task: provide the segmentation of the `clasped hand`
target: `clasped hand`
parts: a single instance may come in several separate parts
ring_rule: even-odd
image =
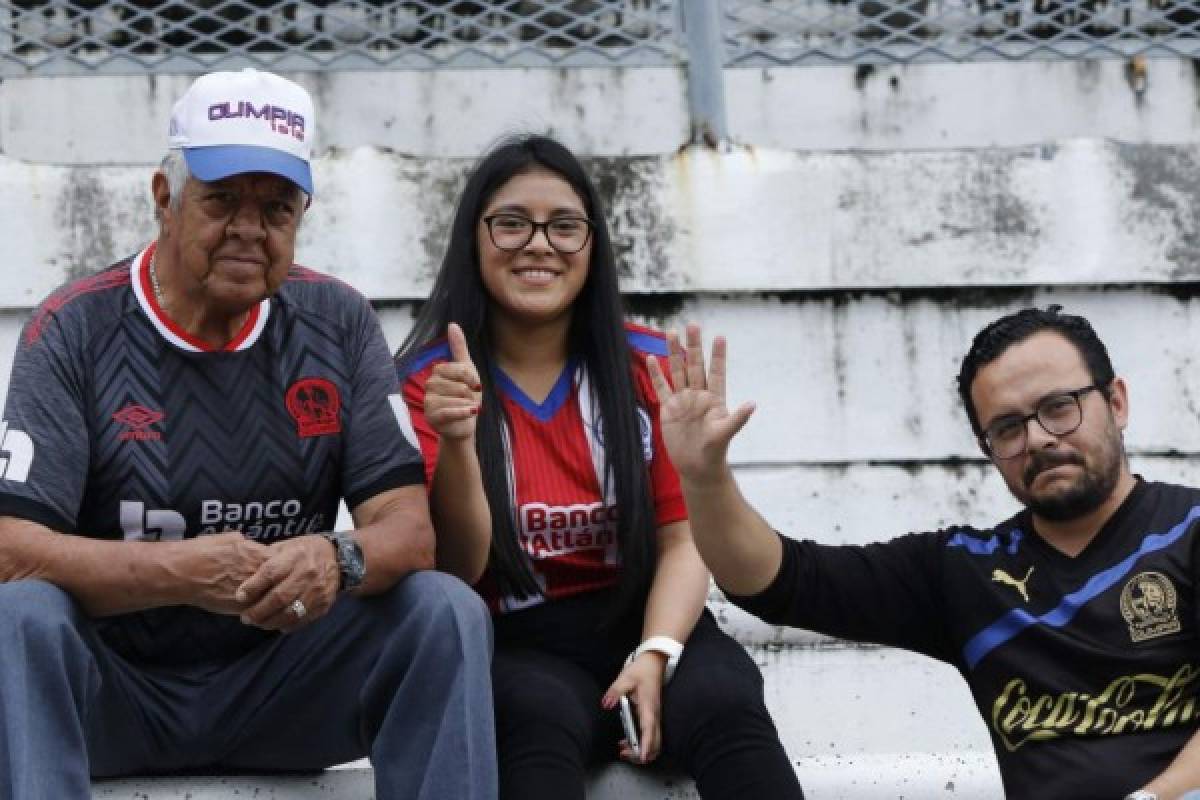
[[[233,531],[197,537],[189,541],[194,557],[190,564],[191,578],[200,585],[192,604],[214,612],[239,616],[243,623],[270,630],[291,631],[322,617],[333,604],[339,588],[340,576],[333,547],[324,537],[311,534],[288,539],[268,546],[249,540],[240,532]],[[299,599],[304,615],[295,614],[295,603]]]

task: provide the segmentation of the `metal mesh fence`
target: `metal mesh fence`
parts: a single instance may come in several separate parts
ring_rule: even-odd
[[[723,4],[723,32],[726,48],[726,65],[742,66],[776,64],[871,63],[964,60],[1086,58],[1136,55],[1193,57],[1200,53],[1200,2],[1169,0],[725,0]]]
[[[88,72],[200,72],[219,67],[256,66],[280,70],[494,66],[562,66],[675,64],[680,61],[675,4],[669,0],[493,0],[489,3],[451,0],[271,2],[267,0],[22,0],[0,3],[0,75]]]
[[[200,72],[215,68],[255,66],[279,70],[517,66],[677,65],[689,58],[681,21],[703,3],[718,2],[723,46],[720,60],[727,66],[741,66],[1127,56],[1140,53],[1192,57],[1200,55],[1200,0],[403,0],[293,0],[285,3],[266,0],[0,0],[0,77],[60,73]],[[690,57],[711,59],[712,53],[690,53]]]

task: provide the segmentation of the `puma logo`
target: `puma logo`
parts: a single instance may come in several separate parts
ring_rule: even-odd
[[[1000,569],[993,570],[992,579],[995,582],[1011,586],[1019,592],[1025,602],[1029,603],[1029,597],[1027,591],[1026,586],[1035,568],[1031,566],[1023,579],[1017,580],[1004,570]]]

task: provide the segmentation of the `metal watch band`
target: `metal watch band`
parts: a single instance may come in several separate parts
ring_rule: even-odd
[[[334,546],[340,576],[339,585],[339,591],[348,591],[356,588],[361,585],[365,577],[365,564],[361,547],[355,538],[349,532],[336,531],[320,534]]]

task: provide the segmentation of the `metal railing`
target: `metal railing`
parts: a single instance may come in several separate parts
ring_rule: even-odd
[[[1200,57],[1200,0],[404,0],[396,3],[379,0],[134,0],[0,0],[0,77],[36,74],[185,72],[251,65],[284,71],[512,66],[673,66],[700,60],[720,66],[743,66],[1125,56],[1137,54]]]
[[[723,27],[727,66],[741,66],[984,60],[1007,59],[1057,59],[1121,57],[1136,55],[1193,57],[1200,54],[1200,2],[1168,0],[724,0]]]
[[[380,68],[421,68],[507,66],[667,65],[681,62],[676,28],[677,10],[671,0],[494,0],[485,3],[456,0],[405,0],[401,2],[370,2],[366,0],[319,0],[280,2],[266,0],[20,0],[0,4],[0,74],[95,72],[200,72],[220,67],[255,66],[285,71]]]

